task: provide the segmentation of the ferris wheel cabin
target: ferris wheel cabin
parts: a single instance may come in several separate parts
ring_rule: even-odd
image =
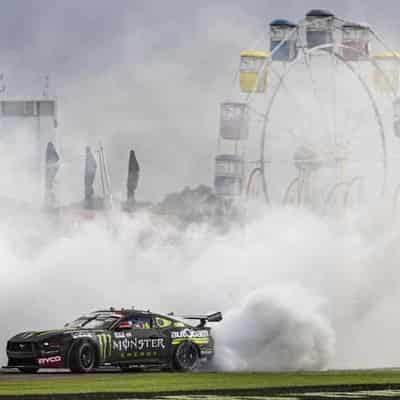
[[[374,87],[381,93],[385,93],[393,91],[397,92],[399,85],[399,76],[400,56],[400,52],[396,51],[390,51],[388,52],[384,52],[374,55],[374,60],[378,63],[381,70],[377,69],[373,71],[372,79]]]
[[[287,20],[283,19],[276,19],[270,23],[270,50],[272,54],[272,61],[290,61],[294,60],[297,56],[298,51],[297,46],[297,25]]]
[[[215,180],[214,185],[217,196],[234,198],[233,197],[241,196],[244,176],[243,160],[241,156],[233,154],[221,154],[216,157],[215,172]]]
[[[248,107],[246,103],[232,102],[226,102],[221,104],[220,113],[220,135],[222,139],[229,140],[246,140],[248,137]]]
[[[370,30],[368,26],[359,25],[355,24],[346,24],[342,26],[342,43],[344,47],[343,50],[343,58],[347,61],[360,61],[365,60],[369,57],[370,49],[369,37],[370,35]]]
[[[267,69],[266,67],[267,59],[270,55],[270,53],[263,51],[253,51],[249,50],[240,52],[240,87],[242,92],[247,93],[261,93],[265,92],[267,84]]]
[[[249,109],[247,103],[237,102],[225,102],[220,105],[220,114],[219,151],[222,149],[220,147],[224,142],[225,150],[215,158],[215,177],[214,184],[216,193],[220,198],[231,199],[237,198],[241,196],[243,187],[244,171],[244,164],[242,155],[239,155],[239,144],[248,139],[248,127]],[[232,152],[232,145],[235,150]]]
[[[306,31],[307,47],[310,49],[315,47],[329,44],[333,43],[334,19],[334,14],[329,11],[316,9],[309,11],[306,15],[306,23],[307,21]]]

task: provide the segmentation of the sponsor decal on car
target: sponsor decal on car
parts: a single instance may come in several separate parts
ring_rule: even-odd
[[[54,367],[61,366],[62,364],[62,357],[60,356],[51,356],[53,357],[39,358],[38,357],[37,362],[40,367]]]
[[[172,325],[172,321],[169,319],[160,317],[156,317],[155,320],[157,327],[162,328],[166,328]]]
[[[187,328],[185,329],[171,332],[172,345],[177,345],[185,341],[189,341],[194,343],[198,345],[206,345],[210,343],[209,334],[209,330],[195,330]]]
[[[207,330],[195,330],[187,328],[179,331],[172,331],[171,334],[171,339],[188,338],[202,338],[209,337],[209,331]]]
[[[165,349],[166,345],[165,344],[165,338],[140,338],[134,337],[130,338],[126,337],[124,338],[116,338],[112,340],[112,350],[122,353],[123,352],[148,350],[161,349]]]
[[[106,360],[106,358],[111,356],[112,348],[112,339],[110,334],[98,334],[97,337],[99,342],[100,354],[100,359],[104,361]]]
[[[143,351],[139,352],[133,352],[121,353],[120,355],[122,360],[133,359],[154,358],[157,358],[159,354],[157,351]]]

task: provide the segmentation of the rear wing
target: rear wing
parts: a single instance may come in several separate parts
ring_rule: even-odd
[[[223,317],[221,312],[217,312],[207,315],[195,314],[179,315],[180,318],[190,320],[199,320],[200,322],[200,327],[204,326],[207,322],[218,322],[222,321]],[[170,315],[174,315],[172,312]]]

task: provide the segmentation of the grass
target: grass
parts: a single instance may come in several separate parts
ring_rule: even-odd
[[[123,375],[109,374],[83,375],[74,375],[58,378],[54,377],[29,380],[0,380],[0,396],[21,395],[77,394],[82,393],[144,393],[191,392],[221,390],[221,391],[255,389],[295,387],[379,384],[400,384],[400,371],[392,370],[382,370],[380,371],[355,371],[295,373],[193,373],[189,374],[169,373],[128,373]]]

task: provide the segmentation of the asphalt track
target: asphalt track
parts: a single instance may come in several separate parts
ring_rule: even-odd
[[[34,380],[40,380],[59,379],[68,378],[82,376],[82,374],[74,374],[70,372],[67,369],[63,370],[48,370],[42,369],[39,373],[35,374],[29,374],[21,373],[16,370],[0,369],[0,381],[16,381],[21,380],[25,381]],[[100,376],[106,374],[125,375],[126,377],[127,372],[123,373],[118,369],[103,369],[96,372],[90,373],[90,376]]]

